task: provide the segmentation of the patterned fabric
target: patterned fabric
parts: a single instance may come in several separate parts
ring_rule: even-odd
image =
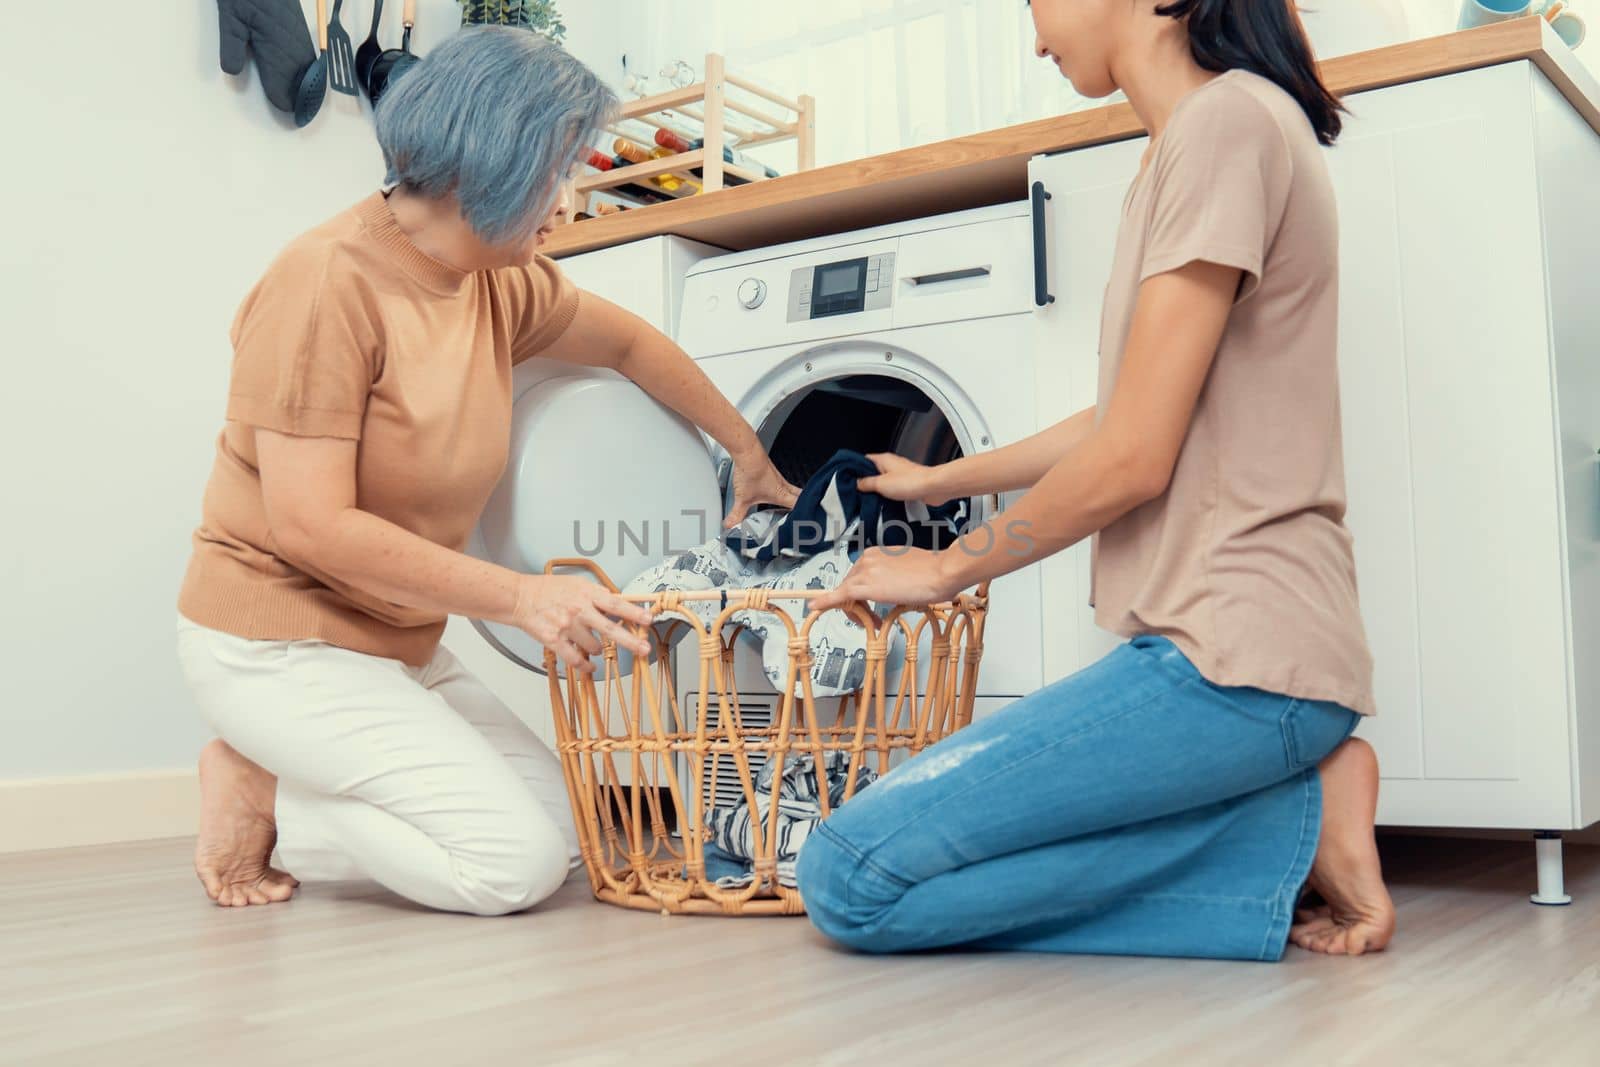
[[[852,563],[847,539],[811,559],[779,559],[763,564],[744,559],[718,539],[665,560],[636,577],[623,591],[630,594],[659,592],[758,589],[832,589],[842,582]],[[866,664],[866,630],[842,612],[834,611],[819,618],[810,632],[810,647],[813,664],[810,673],[814,695],[820,698],[854,692],[863,686]],[[745,635],[760,643],[764,673],[772,687],[781,690],[788,668],[788,629],[767,612],[737,612],[733,621],[748,628]],[[724,608],[720,600],[689,601],[683,606],[709,628]],[[774,599],[771,608],[788,614],[798,631],[806,613],[806,601]]]
[[[820,554],[855,535],[856,548],[915,545],[929,548],[937,530],[958,536],[967,521],[967,501],[954,501],[932,508],[920,502],[898,502],[858,488],[859,478],[878,475],[877,466],[863,454],[841,449],[805,484],[793,508],[787,512],[759,512],[725,537],[727,546],[745,558],[764,563],[781,558],[799,558]]]
[[[755,852],[751,817],[759,819],[765,832],[771,810],[773,779],[778,764],[769,760],[756,777],[754,813],[744,798],[731,807],[712,809],[707,816],[707,846],[708,874],[722,888],[738,888],[748,885],[755,875],[749,868]],[[795,861],[813,829],[821,820],[820,787],[815,768],[815,757],[809,753],[791,753],[784,759],[782,779],[778,784],[778,805],[776,839],[777,881],[782,885],[793,889]],[[824,752],[822,762],[830,809],[842,804],[849,779],[850,753],[838,751]],[[856,794],[876,781],[877,774],[863,765],[856,774]],[[736,873],[731,869],[730,860],[745,864],[745,871]]]
[[[763,589],[833,589],[843,581],[860,548],[881,545],[898,546],[931,541],[940,530],[959,535],[968,514],[965,500],[931,508],[916,502],[905,504],[857,489],[858,478],[878,473],[875,464],[862,454],[842,449],[805,485],[792,511],[758,511],[724,536],[670,557],[634,578],[623,591],[628,594]],[[814,696],[827,697],[858,691],[865,681],[866,631],[841,611],[819,617],[810,632],[811,679]],[[787,628],[766,612],[738,612],[732,617],[761,647],[764,674],[775,689],[781,689],[788,667]],[[709,627],[725,606],[722,601],[688,601],[684,607]],[[806,601],[774,600],[771,606],[788,614],[797,630],[806,613]],[[891,634],[890,666],[901,656],[901,634]]]

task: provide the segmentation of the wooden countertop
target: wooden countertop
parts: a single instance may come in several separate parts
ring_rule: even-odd
[[[1049,118],[865,158],[563,226],[548,239],[542,251],[557,258],[662,234],[675,234],[736,251],[1025,198],[1027,163],[1033,155],[1131,138],[1145,132],[1129,105],[1119,104]],[[1337,96],[1520,60],[1532,60],[1594,128],[1600,133],[1600,87],[1542,19],[1530,17],[1334,59],[1323,65],[1324,79]]]

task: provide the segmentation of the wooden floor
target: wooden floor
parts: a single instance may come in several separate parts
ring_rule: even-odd
[[[1293,950],[1282,965],[1044,956],[948,955],[882,959],[850,956],[827,948],[804,920],[667,919],[594,904],[578,879],[532,914],[488,920],[425,913],[381,892],[354,887],[310,888],[290,905],[225,912],[205,902],[189,870],[187,841],[0,856],[0,1064],[244,1065],[697,1064],[960,1064],[976,1067],[1022,1064],[1591,1065],[1600,1063],[1600,849],[1568,847],[1569,908],[1531,906],[1532,844],[1394,837],[1383,843],[1401,914],[1401,937],[1387,955],[1361,960],[1321,960]]]

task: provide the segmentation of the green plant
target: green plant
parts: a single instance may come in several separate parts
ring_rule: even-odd
[[[504,25],[525,28],[560,44],[564,39],[566,29],[555,0],[461,0],[462,25]]]

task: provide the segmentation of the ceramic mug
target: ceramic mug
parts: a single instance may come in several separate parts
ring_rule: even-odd
[[[1549,22],[1556,33],[1569,48],[1577,48],[1585,39],[1586,27],[1582,18],[1568,8],[1564,0],[1554,0],[1547,5],[1541,0],[1464,0],[1457,28],[1464,30],[1536,14],[1542,15]]]
[[[1564,0],[1555,0],[1541,13],[1557,34],[1569,48],[1575,49],[1582,44],[1586,36],[1586,26],[1583,19],[1569,8]]]
[[[1463,30],[1523,17],[1535,13],[1534,4],[1528,0],[1463,0],[1458,28]]]

